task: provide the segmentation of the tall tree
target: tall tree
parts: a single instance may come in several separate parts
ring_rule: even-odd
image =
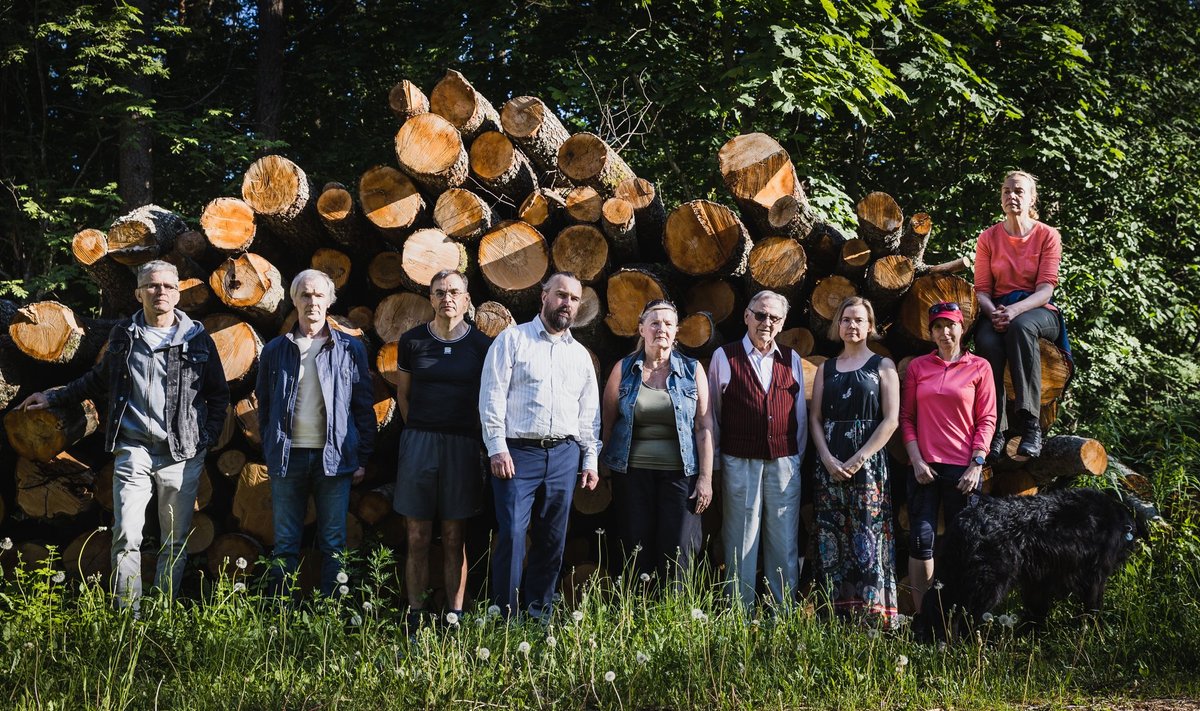
[[[266,141],[274,141],[279,138],[280,120],[283,106],[284,88],[285,37],[286,21],[284,0],[257,0],[259,38],[258,43],[256,96],[256,127],[260,138]]]

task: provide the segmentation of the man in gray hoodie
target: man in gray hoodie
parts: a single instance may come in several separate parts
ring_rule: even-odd
[[[162,543],[157,562],[155,586],[173,596],[178,592],[186,559],[185,546],[207,447],[218,439],[226,417],[230,393],[215,345],[201,324],[175,308],[180,300],[178,271],[173,264],[155,260],[138,268],[136,295],[144,308],[113,327],[103,359],[90,371],[60,389],[32,394],[20,406],[32,410],[106,395],[105,450],[114,452],[112,569],[118,605],[135,604],[142,591],[140,554],[147,507],[156,487]]]

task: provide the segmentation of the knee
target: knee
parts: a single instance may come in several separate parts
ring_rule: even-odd
[[[465,544],[465,536],[461,526],[455,526],[453,527],[443,527],[442,532],[442,542],[444,550],[451,550],[456,551],[462,548]]]
[[[432,538],[430,529],[425,526],[410,526],[407,531],[408,541],[408,548],[410,552],[424,552],[430,547]]]
[[[935,530],[930,521],[923,520],[910,521],[910,557],[915,560],[922,561],[932,560],[934,556]]]

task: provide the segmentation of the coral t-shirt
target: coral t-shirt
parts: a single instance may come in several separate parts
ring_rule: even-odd
[[[1039,284],[1057,285],[1062,253],[1061,237],[1057,229],[1037,221],[1025,236],[1009,236],[1002,221],[982,232],[978,239],[975,258],[974,285],[975,291],[996,298],[1018,291],[1033,292]]]

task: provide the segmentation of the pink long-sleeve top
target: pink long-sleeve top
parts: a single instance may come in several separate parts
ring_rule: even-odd
[[[946,362],[935,352],[911,360],[903,380],[900,422],[905,444],[915,440],[925,461],[961,466],[969,464],[973,451],[987,451],[996,426],[996,395],[990,365],[985,359],[968,352],[955,362]]]
[[[1038,221],[1025,236],[1009,236],[1002,221],[983,231],[978,238],[975,259],[974,290],[994,298],[1016,291],[1033,292],[1039,284],[1046,283],[1057,286],[1062,254],[1061,237],[1058,230]]]

